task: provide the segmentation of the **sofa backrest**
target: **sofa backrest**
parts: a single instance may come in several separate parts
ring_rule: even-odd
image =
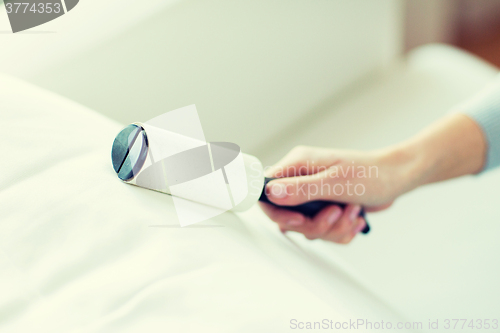
[[[207,140],[236,142],[247,152],[256,154],[271,139],[294,124],[315,115],[314,110],[326,99],[339,96],[375,71],[385,66],[400,54],[401,46],[402,4],[401,0],[349,0],[309,1],[305,0],[201,1],[190,0],[176,1],[151,0],[140,4],[130,0],[85,0],[69,13],[53,21],[24,33],[1,35],[0,71],[15,75],[75,100],[125,124],[137,121],[145,121],[161,113],[191,104],[197,105]],[[0,29],[8,31],[7,15],[0,17]]]

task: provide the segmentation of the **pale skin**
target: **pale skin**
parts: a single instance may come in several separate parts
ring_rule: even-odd
[[[324,209],[313,218],[308,218],[299,213],[277,208],[267,204],[261,203],[262,210],[276,223],[283,232],[292,231],[301,233],[309,239],[321,239],[343,244],[349,243],[365,227],[365,220],[357,216],[362,206],[368,213],[387,209],[400,196],[420,186],[466,175],[475,174],[482,170],[486,160],[487,142],[481,129],[472,119],[462,114],[454,114],[446,117],[428,127],[412,138],[396,145],[373,151],[352,151],[303,146],[299,146],[293,149],[275,165],[266,171],[266,176],[283,178],[269,182],[266,188],[270,201],[280,205],[294,205],[315,200],[330,200],[349,204],[344,210],[337,206],[332,205]],[[353,188],[357,185],[365,191],[360,195],[356,195]]]

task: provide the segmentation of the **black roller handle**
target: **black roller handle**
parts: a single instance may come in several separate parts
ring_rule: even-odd
[[[267,183],[277,178],[265,178],[263,191],[259,199],[259,201],[267,203],[280,208],[285,209],[303,214],[304,216],[312,218],[323,209],[328,206],[335,205],[339,206],[343,209],[348,205],[346,204],[333,201],[319,200],[307,202],[299,205],[293,206],[281,206],[271,202],[267,196],[266,191],[266,187]],[[359,217],[364,217],[366,224],[365,228],[361,231],[364,235],[370,232],[370,226],[366,220],[364,208],[360,210]]]

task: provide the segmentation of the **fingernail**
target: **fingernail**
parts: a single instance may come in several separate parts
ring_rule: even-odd
[[[286,185],[279,183],[275,184],[272,184],[270,188],[269,189],[269,195],[274,198],[279,199],[285,198],[287,195],[286,189],[287,191]]]
[[[351,212],[350,217],[350,219],[351,221],[355,221],[357,218],[361,210],[361,206],[359,205],[355,205]]]
[[[287,225],[294,226],[299,226],[303,224],[303,220],[293,219],[288,221],[287,220]]]
[[[332,211],[328,217],[327,219],[327,223],[330,225],[332,225],[336,222],[337,222],[340,217],[342,213],[342,209],[340,209],[337,205]]]
[[[365,228],[366,224],[365,220],[364,222],[363,220],[362,223],[357,226],[355,230],[355,234],[359,233],[360,232]]]

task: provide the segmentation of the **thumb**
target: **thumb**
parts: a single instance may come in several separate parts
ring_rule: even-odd
[[[266,187],[266,194],[271,201],[276,204],[286,206],[292,206],[311,201],[320,200],[355,203],[360,199],[355,193],[355,184],[347,179],[341,177],[332,175],[332,168],[326,171],[310,175],[294,177],[281,178],[270,181]]]

